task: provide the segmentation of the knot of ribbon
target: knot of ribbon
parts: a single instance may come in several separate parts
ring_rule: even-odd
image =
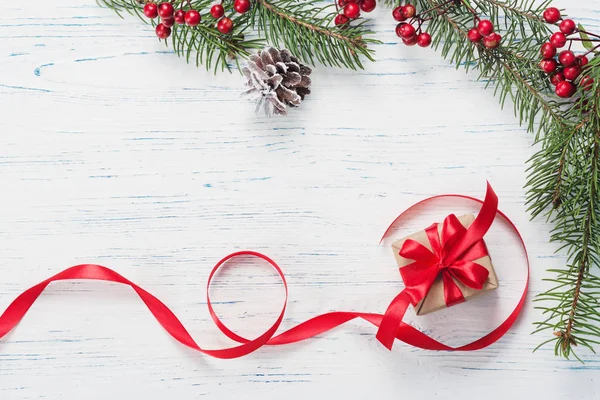
[[[480,291],[487,280],[489,273],[488,269],[473,261],[488,255],[483,239],[478,240],[460,255],[450,258],[454,247],[461,244],[465,237],[467,230],[453,213],[445,218],[440,234],[438,224],[434,223],[425,230],[432,250],[413,239],[407,239],[399,252],[399,256],[415,261],[399,269],[406,287],[405,291],[410,297],[411,302],[414,306],[426,296],[437,277],[441,275],[443,282],[445,304],[450,306],[464,301],[464,296],[456,281],[460,282],[466,286]]]

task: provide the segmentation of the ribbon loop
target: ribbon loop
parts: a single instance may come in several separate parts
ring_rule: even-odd
[[[489,270],[477,263],[470,261],[460,260],[448,267],[448,272],[457,280],[469,287],[478,290],[482,289],[489,276]]]

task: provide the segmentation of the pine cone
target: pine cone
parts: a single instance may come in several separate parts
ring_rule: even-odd
[[[251,88],[244,93],[255,95],[258,101],[256,111],[263,107],[265,112],[269,116],[274,115],[287,115],[287,105],[295,107],[300,105],[305,96],[309,94],[311,81],[309,77],[312,71],[309,67],[303,64],[286,49],[280,50],[270,47],[250,56],[246,66],[242,70],[247,80],[246,85]]]

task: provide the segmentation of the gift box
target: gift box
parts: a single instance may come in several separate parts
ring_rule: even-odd
[[[487,269],[489,273],[480,290],[467,285],[455,277],[445,279],[452,279],[466,301],[475,296],[498,287],[498,280],[485,244],[482,238],[478,245],[480,250],[476,253],[483,256],[473,259],[462,260],[477,264]],[[445,295],[445,284],[441,273],[439,273],[431,285],[424,298],[415,305],[416,315],[423,315],[448,307]],[[433,250],[431,242],[425,229],[397,241],[392,244],[394,255],[401,270],[414,263],[414,260],[401,256],[400,253],[403,246],[407,240],[411,239],[426,247],[429,251]],[[467,229],[475,219],[473,213],[457,217],[457,221]],[[440,238],[442,235],[443,225],[438,223],[437,231]],[[451,302],[450,306],[455,304]]]

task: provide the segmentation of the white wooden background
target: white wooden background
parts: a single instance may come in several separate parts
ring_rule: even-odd
[[[519,127],[510,109],[501,111],[491,93],[471,75],[456,70],[432,50],[398,46],[389,10],[377,9],[375,28],[385,43],[377,47],[377,62],[359,73],[318,67],[314,74],[314,94],[287,118],[255,117],[253,105],[239,98],[243,82],[238,74],[214,76],[179,59],[158,43],[151,29],[132,16],[123,20],[89,0],[4,2],[0,16],[0,195],[0,309],[4,309],[22,290],[71,265],[87,262],[100,263],[120,271],[165,301],[189,328],[200,344],[209,347],[229,345],[209,320],[203,289],[209,270],[218,259],[236,249],[256,249],[276,258],[288,276],[291,294],[285,327],[331,309],[382,312],[402,286],[388,243],[379,247],[378,239],[389,222],[404,208],[424,197],[449,191],[482,197],[488,178],[501,197],[501,206],[519,225],[531,251],[532,281],[526,312],[508,335],[490,348],[472,353],[423,352],[398,343],[390,353],[375,340],[373,326],[357,321],[303,344],[263,349],[241,360],[214,360],[187,350],[167,336],[130,289],[98,282],[53,284],[15,331],[0,343],[0,399],[185,399],[334,398],[445,398],[468,399],[542,398],[593,399],[599,394],[600,357],[583,351],[584,364],[556,359],[550,346],[532,354],[532,349],[549,335],[529,335],[539,315],[531,300],[544,286],[545,269],[563,265],[564,259],[548,241],[550,227],[541,219],[530,223],[524,205],[525,161],[533,154],[532,136]],[[515,305],[525,280],[522,255],[502,224],[491,230],[488,240],[502,286],[496,292],[432,316],[415,318],[413,322],[434,336],[455,345],[480,336],[500,322]],[[213,291],[218,312],[230,326],[250,336],[271,324],[280,306],[282,292],[277,277],[258,262],[220,274]],[[399,231],[401,236],[467,207],[444,202],[428,208]],[[573,1],[557,1],[590,28],[600,29],[598,0]]]

